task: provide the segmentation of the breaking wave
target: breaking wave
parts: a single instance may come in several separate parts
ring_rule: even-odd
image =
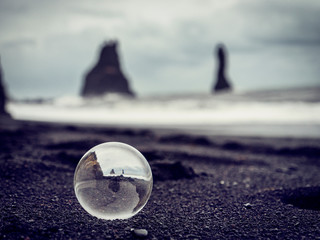
[[[85,99],[77,96],[66,96],[39,103],[27,102],[9,102],[8,109],[13,117],[20,120],[29,120],[76,123],[111,125],[155,127],[172,127],[176,128],[211,130],[220,126],[241,126],[249,130],[255,127],[285,126],[290,127],[298,126],[301,130],[303,127],[306,135],[313,135],[320,136],[320,88],[303,89],[268,91],[260,91],[245,93],[240,93],[208,95],[192,95],[170,96],[128,98],[113,94],[98,98]]]

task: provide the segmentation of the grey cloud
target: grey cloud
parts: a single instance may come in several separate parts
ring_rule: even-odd
[[[124,14],[118,11],[115,11],[104,9],[90,8],[82,6],[72,7],[71,11],[77,14],[84,15],[84,16],[86,15],[91,17],[108,18],[106,19],[113,18],[120,18],[124,17]]]
[[[21,38],[19,39],[15,39],[10,41],[6,41],[0,44],[1,46],[1,48],[18,48],[22,47],[35,46],[36,44],[36,40],[29,38]]]
[[[197,14],[197,8],[186,8],[185,14],[177,14],[179,10],[166,13],[170,22],[158,17],[165,8],[157,9],[158,13],[151,16],[141,8],[135,9],[123,2],[119,5],[113,1],[45,1],[35,0],[26,2],[18,1],[0,0],[0,30],[2,34],[0,41],[1,52],[4,52],[4,64],[8,81],[12,90],[20,94],[24,92],[23,82],[28,86],[37,86],[29,92],[48,92],[51,96],[79,91],[84,72],[96,61],[99,46],[105,40],[116,37],[120,42],[119,51],[125,72],[138,93],[167,92],[176,89],[180,91],[199,89],[207,89],[212,80],[212,73],[214,66],[213,50],[218,42],[224,42],[230,55],[231,73],[232,79],[236,79],[239,86],[246,81],[251,84],[259,84],[257,80],[276,83],[290,72],[290,81],[302,81],[301,71],[316,72],[309,79],[318,79],[318,54],[313,50],[318,44],[320,31],[318,21],[319,4],[315,1],[281,1],[271,0],[267,1],[245,0],[235,6],[231,5],[221,9],[209,9],[202,14]],[[282,76],[275,75],[269,76],[266,72],[282,72]],[[39,43],[32,51],[22,51],[26,47],[32,47]],[[275,46],[277,51],[268,51],[271,46]],[[35,41],[25,37],[35,37]],[[264,62],[269,62],[267,70]],[[278,59],[277,64],[271,61]],[[315,61],[311,62],[311,54]],[[21,71],[16,71],[18,65]],[[307,67],[300,62],[305,62]],[[299,53],[303,53],[302,59]]]
[[[252,41],[263,44],[283,45],[292,46],[296,46],[300,45],[305,46],[320,46],[320,25],[319,23],[320,19],[319,14],[320,10],[320,6],[319,2],[313,1],[292,1],[288,2],[271,0],[266,2],[248,1],[240,7],[243,13],[253,20],[247,32],[247,34]]]
[[[176,48],[179,49],[187,63],[195,64],[201,62],[201,59],[212,55],[213,47],[218,43],[218,39],[214,39],[211,35],[212,35],[211,30],[208,26],[200,21],[199,22],[185,21],[178,25],[176,30],[180,40],[176,42]]]
[[[307,47],[319,47],[320,43],[320,38],[318,39],[310,39],[302,37],[294,37],[288,36],[284,36],[282,37],[274,38],[258,37],[252,38],[255,40],[263,44],[274,45],[292,46],[296,46],[300,45]]]
[[[1,14],[3,14],[8,13],[6,14],[15,13],[22,13],[28,9],[30,5],[30,4],[26,3],[28,2],[22,1],[18,1],[2,0],[0,3],[0,10]]]

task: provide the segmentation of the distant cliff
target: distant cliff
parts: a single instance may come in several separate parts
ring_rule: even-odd
[[[85,78],[83,87],[81,93],[82,96],[86,97],[90,97],[101,96],[108,93],[116,93],[130,96],[134,96],[133,92],[130,88],[128,81],[122,72],[117,51],[117,42],[111,41],[105,44],[102,48],[98,61],[91,71],[89,71]]]
[[[218,63],[218,65],[216,77],[216,81],[214,86],[212,90],[214,92],[224,91],[231,90],[231,85],[228,80],[226,76],[226,73],[227,59],[225,47],[221,44],[217,46],[216,54]]]
[[[5,89],[3,81],[3,77],[1,65],[1,61],[0,63],[0,116],[9,116],[9,115],[6,110],[5,107],[6,106],[6,102],[7,98]]]

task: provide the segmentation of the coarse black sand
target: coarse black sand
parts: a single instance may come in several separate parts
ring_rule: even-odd
[[[80,126],[74,126],[28,122],[2,124],[0,134],[0,174],[1,178],[0,185],[0,239],[136,239],[130,230],[134,228],[145,229],[148,231],[147,239],[320,239],[320,139],[294,139],[192,136],[161,131]],[[154,185],[152,194],[145,208],[135,216],[127,220],[106,221],[90,216],[79,204],[73,191],[73,176],[76,165],[84,153],[95,145],[109,141],[119,141],[132,145],[144,154],[151,166],[154,177]]]

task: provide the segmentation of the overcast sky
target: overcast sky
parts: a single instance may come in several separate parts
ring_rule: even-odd
[[[119,51],[124,72],[129,80],[134,91],[139,95],[197,93],[208,93],[212,87],[216,63],[213,57],[213,48],[222,41],[228,49],[229,63],[229,76],[235,89],[243,90],[307,86],[320,86],[320,0],[271,0],[267,1],[249,0],[200,1],[184,0],[169,1],[125,0],[114,1],[102,0],[53,1],[39,0],[0,0],[0,57],[5,81],[10,95],[17,98],[30,97],[49,97],[79,94],[82,85],[83,76],[96,61],[99,49],[104,41],[116,38],[119,42]]]

